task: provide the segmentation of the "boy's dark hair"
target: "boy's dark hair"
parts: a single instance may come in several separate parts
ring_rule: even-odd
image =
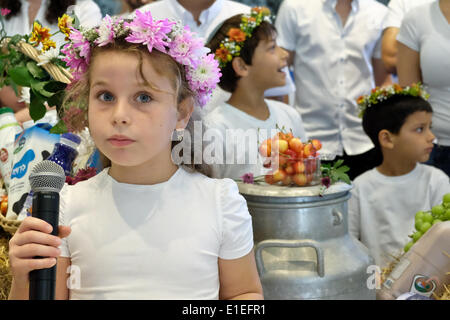
[[[70,5],[75,5],[76,1],[74,0],[50,0],[45,16],[48,22],[53,24],[58,22],[58,17],[61,17],[67,10]],[[22,4],[19,0],[0,0],[0,7],[10,9],[11,13],[6,16],[6,20],[8,20],[12,17],[16,15],[20,12]]]
[[[261,40],[268,40],[273,39],[277,29],[271,24],[263,20],[259,26],[254,29],[251,37],[247,37],[241,50],[239,55],[247,65],[252,65],[252,58],[256,48]],[[210,40],[206,46],[210,48],[213,54],[220,46],[220,44],[227,36],[228,31],[232,28],[240,28],[241,20],[243,15],[239,14],[227,19]],[[224,90],[233,93],[237,86],[237,82],[240,78],[234,71],[232,65],[232,61],[229,61],[225,67],[221,69],[222,75],[220,79],[219,86]]]
[[[379,132],[384,129],[394,134],[398,134],[401,128],[405,122],[408,116],[416,112],[424,111],[431,113],[433,112],[431,105],[426,100],[419,96],[394,95],[388,98],[388,99],[366,108],[362,120],[362,125],[365,132],[369,137],[375,146],[378,158],[377,161],[381,164],[383,157],[378,137]]]

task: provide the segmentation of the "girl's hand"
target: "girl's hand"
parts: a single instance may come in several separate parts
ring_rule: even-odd
[[[67,237],[71,231],[69,226],[59,226],[59,236],[54,236],[50,234],[52,231],[52,226],[43,220],[32,217],[27,217],[22,222],[19,228],[15,234],[11,239],[9,243],[9,250],[10,268],[13,276],[16,280],[20,280],[28,281],[28,276],[30,271],[38,269],[49,268],[55,265],[60,252],[59,247],[61,243],[61,238]],[[34,259],[35,256],[46,257],[41,259]]]

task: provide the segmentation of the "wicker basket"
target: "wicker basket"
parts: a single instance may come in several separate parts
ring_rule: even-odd
[[[6,219],[1,213],[0,215],[0,227],[5,231],[12,235],[14,235],[21,223],[21,221],[16,220]]]

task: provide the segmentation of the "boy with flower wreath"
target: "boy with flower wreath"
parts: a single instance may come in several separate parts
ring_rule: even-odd
[[[222,76],[219,83],[220,88],[232,94],[229,100],[218,105],[203,118],[206,128],[217,130],[220,134],[214,135],[222,141],[214,141],[216,146],[220,145],[224,146],[223,163],[217,163],[210,166],[212,177],[238,179],[247,173],[252,173],[256,176],[266,173],[262,162],[258,155],[258,148],[257,141],[261,142],[273,136],[277,127],[282,128],[305,141],[306,137],[300,114],[293,108],[282,102],[264,98],[264,91],[271,87],[282,86],[286,83],[286,74],[282,70],[287,64],[287,53],[276,44],[276,29],[271,23],[270,10],[263,7],[254,7],[249,15],[237,15],[226,20],[212,38],[208,45],[215,54],[221,68]],[[237,138],[232,140],[230,133],[239,131],[249,133],[256,140],[243,136],[245,140]],[[244,150],[245,151],[235,155],[235,151]]]
[[[428,95],[419,84],[415,84],[410,87],[403,88],[398,85],[373,89],[371,94],[358,99],[357,102],[361,109],[363,129],[375,146],[379,165],[356,178],[349,203],[349,232],[366,246],[378,266],[386,267],[392,259],[400,254],[404,246],[410,240],[408,236],[414,229],[414,219],[416,211],[427,210],[441,202],[443,195],[450,191],[449,177],[442,171],[434,167],[423,164],[429,158],[433,145],[434,136],[431,129],[432,106],[426,101]]]

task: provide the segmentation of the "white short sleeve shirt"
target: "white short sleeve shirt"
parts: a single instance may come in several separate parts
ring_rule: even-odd
[[[168,181],[153,185],[134,185],[117,182],[104,170],[95,177],[72,186],[65,186],[61,192],[60,215],[60,224],[71,226],[72,232],[61,244],[61,257],[70,257],[73,274],[78,278],[71,279],[70,299],[98,299],[102,300],[117,299],[169,299],[174,300],[183,299],[218,299],[220,284],[219,280],[218,259],[237,259],[249,253],[253,247],[253,237],[251,217],[248,211],[245,199],[239,194],[236,183],[229,179],[218,180],[209,178],[199,173],[194,173],[180,167]]]
[[[387,17],[384,23],[384,29],[390,27],[400,28],[403,19],[405,14],[411,10],[411,9],[424,4],[432,2],[437,0],[390,0],[388,4],[389,12]]]
[[[438,143],[446,146],[450,146],[450,66],[450,25],[443,14],[439,5],[439,1],[435,1],[416,7],[407,13],[400,28],[397,40],[420,54],[420,66],[424,87],[430,95],[428,102],[433,106],[433,132],[436,136]]]
[[[294,75],[296,87],[296,94],[295,104],[302,116],[306,132],[323,142],[323,153],[342,155],[344,150],[349,155],[360,154],[372,148],[373,144],[363,131],[356,101],[358,97],[369,92],[375,86],[372,63],[372,58],[381,58],[381,36],[383,24],[388,8],[375,0],[352,0],[352,9],[344,27],[335,9],[336,0],[285,0],[280,7],[276,22],[279,45],[295,53],[294,64]]]
[[[349,229],[350,234],[361,241],[369,250],[371,256],[373,256],[377,265],[383,268],[388,266],[393,257],[398,257],[407,243],[411,240],[408,235],[412,234],[415,229],[414,225],[415,213],[420,210],[427,211],[442,202],[443,195],[450,192],[450,184],[449,177],[442,171],[431,166],[418,163],[415,168],[406,175],[391,177],[383,175],[375,168],[362,174],[353,181],[354,188],[352,190],[348,205]]]

